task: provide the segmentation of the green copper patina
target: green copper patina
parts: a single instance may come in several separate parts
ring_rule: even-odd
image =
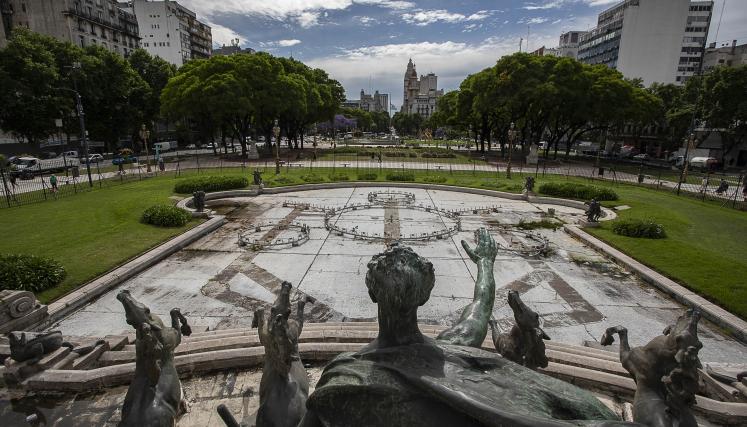
[[[458,323],[435,340],[423,336],[417,326],[417,309],[428,301],[435,281],[433,265],[409,248],[395,244],[369,261],[366,283],[371,298],[378,306],[379,336],[359,352],[340,355],[327,366],[307,404],[307,412],[300,426],[515,426],[519,427],[600,426],[606,427],[627,425],[588,392],[514,363],[495,354],[476,348],[485,338],[494,297],[493,265],[497,246],[485,229],[478,231],[476,248],[472,249],[463,242],[469,256],[479,266],[474,301],[464,311]]]

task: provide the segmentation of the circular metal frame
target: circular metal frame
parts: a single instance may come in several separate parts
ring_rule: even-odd
[[[248,247],[254,251],[270,248],[275,248],[285,246],[297,247],[307,242],[310,237],[310,228],[307,224],[299,223],[284,224],[269,222],[249,226],[247,230],[240,232],[238,236],[238,243],[240,247]],[[275,238],[268,240],[250,237],[250,235],[261,232],[266,229],[267,231],[275,229],[280,230],[296,230],[296,235],[292,237],[279,239]]]
[[[437,216],[453,221],[453,225],[447,226],[443,229],[428,233],[401,235],[397,237],[376,233],[368,233],[359,231],[357,226],[350,229],[339,226],[333,223],[332,219],[340,216],[347,212],[377,208],[381,208],[381,205],[369,203],[370,204],[363,204],[349,205],[342,208],[325,210],[325,228],[329,231],[341,236],[348,236],[357,239],[376,241],[383,241],[395,239],[401,241],[427,241],[432,239],[441,240],[454,234],[461,231],[461,219],[459,215],[453,212],[437,208],[420,205],[408,205],[400,206],[400,209],[417,210],[436,214]]]
[[[395,191],[377,191],[369,192],[367,198],[370,203],[381,205],[389,204],[390,205],[407,206],[415,203],[416,198],[414,193],[394,190]]]
[[[535,244],[527,244],[520,240],[515,240],[512,238],[509,242],[510,246],[508,247],[498,244],[498,249],[505,252],[510,252],[529,257],[533,257],[541,255],[545,256],[550,253],[550,243],[548,239],[539,233],[523,230],[517,228],[512,226],[497,226],[490,229],[501,231],[508,234],[518,235],[529,241],[535,242]]]

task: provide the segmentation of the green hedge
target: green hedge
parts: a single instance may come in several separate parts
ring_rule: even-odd
[[[391,172],[386,175],[386,179],[389,181],[396,181],[411,182],[415,181],[415,174],[412,172]]]
[[[367,172],[363,173],[359,173],[356,178],[360,181],[374,181],[378,180],[378,174],[376,173],[370,172]]]
[[[52,259],[31,255],[0,255],[0,289],[6,290],[19,290],[35,292],[39,292],[56,286],[62,282],[66,276],[66,272],[63,266],[59,262]]]
[[[571,183],[544,183],[539,188],[539,192],[542,194],[559,197],[586,200],[596,199],[598,201],[609,201],[618,200],[618,195],[612,190],[607,188],[581,184]]]
[[[430,183],[445,183],[448,179],[444,176],[440,176],[436,175],[438,176],[426,176],[423,178],[423,182]]]
[[[191,214],[188,212],[175,206],[166,204],[152,205],[144,211],[141,217],[141,222],[162,227],[179,227],[185,225],[191,218]]]
[[[331,174],[329,175],[329,179],[334,182],[335,181],[349,181],[349,177],[347,174],[341,173],[337,173],[335,174]]]
[[[312,174],[305,174],[307,175],[302,175],[301,178],[304,182],[312,183],[323,182],[325,181],[324,177],[318,175]]]
[[[174,192],[182,194],[190,194],[196,191],[213,192],[244,188],[248,186],[249,182],[248,178],[240,176],[200,176],[183,179],[177,182],[174,188]]]
[[[642,219],[626,219],[615,221],[612,225],[612,229],[615,234],[630,237],[638,238],[661,239],[666,237],[666,233],[662,225],[657,223],[652,219],[640,220]]]

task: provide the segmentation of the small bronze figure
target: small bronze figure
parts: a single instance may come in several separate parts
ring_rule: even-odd
[[[205,207],[205,192],[203,191],[197,191],[193,193],[193,200],[194,206],[197,212],[203,212]]]
[[[702,347],[697,335],[697,326],[701,315],[698,311],[691,309],[677,319],[676,324],[668,326],[661,336],[656,337],[644,346],[631,349],[628,342],[627,329],[621,326],[608,328],[600,341],[603,346],[613,344],[615,332],[620,336],[620,359],[624,368],[630,373],[637,385],[633,406],[633,420],[649,427],[697,427],[698,423],[689,408],[695,403],[695,394],[698,389],[698,368],[702,367],[697,354]]]
[[[253,182],[255,186],[258,186],[262,184],[262,182],[261,171],[257,170],[254,170],[253,173]]]
[[[550,337],[540,328],[539,315],[524,304],[516,290],[510,290],[508,296],[508,302],[513,311],[516,323],[508,334],[499,334],[495,319],[490,321],[493,342],[498,353],[512,361],[532,369],[548,367],[548,360],[545,354],[545,347],[544,340],[550,340]]]
[[[134,377],[128,389],[122,409],[122,416],[119,426],[150,427],[173,426],[177,417],[183,413],[184,406],[182,386],[174,364],[174,350],[180,344],[182,335],[189,336],[192,331],[186,319],[176,307],[170,311],[171,327],[165,326],[159,317],[151,313],[149,308],[134,299],[127,290],[121,290],[117,297],[124,307],[127,321],[136,331],[136,357]]]
[[[26,362],[29,364],[35,364],[46,355],[51,353],[64,346],[72,348],[72,345],[63,341],[62,333],[58,330],[44,333],[22,332],[12,332],[8,333],[8,337],[10,346],[10,358],[17,362]]]
[[[534,191],[533,190],[535,185],[535,178],[531,176],[527,176],[525,182],[525,188],[526,192],[530,193]]]
[[[596,199],[592,199],[589,204],[589,206],[586,212],[587,222],[598,222],[599,218],[602,216],[602,212],[601,205]]]
[[[257,415],[256,427],[296,427],[305,414],[309,390],[308,379],[298,352],[298,340],[303,327],[305,299],[298,300],[296,314],[292,318],[290,299],[290,293],[292,286],[289,282],[283,282],[278,297],[267,314],[264,309],[255,310],[252,326],[258,328],[259,339],[265,350],[265,360],[259,393],[260,404]]]

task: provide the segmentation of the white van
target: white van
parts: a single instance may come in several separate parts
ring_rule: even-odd
[[[79,156],[79,155],[78,151],[72,150],[70,151],[66,151],[60,154],[58,157],[75,158],[76,160]]]

